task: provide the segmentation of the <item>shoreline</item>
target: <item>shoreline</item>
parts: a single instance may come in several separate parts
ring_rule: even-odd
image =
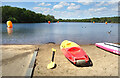
[[[50,44],[54,44],[59,45],[61,44],[57,44],[53,42],[52,43],[50,42],[51,43],[47,42],[49,43],[37,44],[0,44],[1,45],[39,45]],[[96,45],[94,44],[77,44],[80,45]],[[120,45],[120,43],[113,43],[116,44]],[[101,43],[102,43],[102,42],[101,41]]]

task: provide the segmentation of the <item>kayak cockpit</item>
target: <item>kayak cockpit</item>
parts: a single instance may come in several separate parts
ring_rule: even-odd
[[[73,52],[80,52],[80,48],[78,47],[72,47],[70,48],[66,51]]]

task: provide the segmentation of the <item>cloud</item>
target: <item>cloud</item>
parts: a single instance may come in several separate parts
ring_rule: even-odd
[[[92,2],[82,2],[83,5],[88,5]]]
[[[117,11],[118,13],[119,7],[117,5],[116,7],[112,7],[111,10],[113,11]]]
[[[57,2],[64,1],[62,0],[0,0],[2,2]],[[94,2],[92,1],[96,2],[99,2],[102,0],[72,0],[75,2],[79,1],[82,2],[92,2],[90,1]],[[106,1],[106,2],[110,1],[119,2],[119,0],[103,0],[102,1]],[[67,2],[71,2],[71,1],[71,0],[64,0],[65,1]]]
[[[107,9],[106,7],[102,7],[100,8],[90,8],[89,11],[96,12],[108,10]]]
[[[114,3],[115,2],[119,2],[119,0],[109,0],[108,2]]]
[[[77,18],[78,16],[79,15],[74,12],[62,11],[63,12],[59,11],[55,11],[52,13],[56,18],[60,19],[59,18],[67,19],[68,18]]]
[[[69,3],[65,2],[60,2],[59,5],[68,6],[69,6]]]
[[[106,2],[102,1],[97,4],[94,6],[101,6]]]
[[[66,2],[61,2],[58,4],[53,6],[53,9],[59,9],[65,7],[63,6],[68,6],[70,4]]]
[[[109,7],[101,7],[99,8],[91,8],[86,11],[88,14],[88,16],[95,17],[109,17],[107,16],[111,17],[109,16],[114,16],[118,15],[118,13],[117,9],[111,7],[107,8]],[[83,13],[84,13],[84,12],[83,11]]]
[[[72,6],[76,4],[74,3],[69,4]]]
[[[46,14],[50,13],[53,9],[40,7],[33,7],[33,8],[37,13],[41,13]]]
[[[50,6],[52,4],[46,4],[43,2],[37,5],[40,6]]]
[[[83,4],[84,5],[88,5],[92,2],[94,1],[92,0],[79,0],[76,2]]]
[[[63,5],[55,5],[54,4],[53,9],[59,9],[63,7]]]
[[[69,18],[73,19],[76,18],[80,19],[85,18],[100,17],[113,16],[118,15],[118,13],[117,8],[116,10],[117,5],[111,6],[112,5],[98,7],[94,7],[87,9],[89,8],[86,9],[80,9],[81,8],[82,4],[81,6],[75,3],[65,3],[64,5],[64,2],[62,2],[58,3],[58,4],[53,6],[53,8],[48,7],[50,8],[42,7],[35,7],[33,8],[36,12],[41,13],[47,15],[48,14],[56,16],[54,17],[58,19],[60,18],[65,19],[71,19]],[[99,3],[96,4],[100,4],[97,6],[104,5],[104,4],[103,4],[99,2]],[[64,8],[65,6],[68,7],[63,10],[61,9],[59,8]],[[54,10],[56,9],[60,9],[61,10]],[[105,2],[106,5],[107,2]],[[81,10],[76,10],[79,9]],[[108,7],[109,6],[111,7]],[[71,11],[68,11],[69,10]]]
[[[87,2],[85,3],[89,2],[93,2],[95,0],[78,0],[78,2]]]
[[[113,1],[109,1],[107,2],[106,2],[102,5],[109,6],[110,5],[111,6],[118,5],[118,2]]]
[[[76,4],[72,5],[74,4],[71,5],[66,9],[71,10],[75,10],[80,9],[80,5],[74,5]]]
[[[54,17],[58,19],[61,18],[71,18],[75,17],[78,18],[79,11],[78,13],[73,11],[74,12],[70,12],[66,10],[65,11],[61,11],[57,10],[57,11],[53,9],[40,7],[36,7],[32,8],[38,13],[41,13],[47,15],[48,14],[56,16]]]
[[[96,0],[78,0],[77,2],[82,4],[85,5],[89,5],[89,4],[94,2],[98,2],[100,3],[95,5],[97,6],[101,6],[102,4],[106,5],[115,4],[113,3],[118,3],[119,0],[101,0],[103,1],[99,0],[94,1]],[[109,2],[107,4],[103,4],[106,2]]]
[[[81,16],[78,16],[79,19]]]
[[[114,1],[110,1],[106,3],[109,5],[114,5],[119,3]]]
[[[92,1],[84,2],[78,1],[78,3],[80,3],[84,5],[88,5],[92,3]]]

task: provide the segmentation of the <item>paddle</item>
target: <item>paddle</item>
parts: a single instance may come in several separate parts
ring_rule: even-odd
[[[47,66],[47,69],[51,69],[55,67],[54,57],[56,50],[57,49],[52,48],[53,54],[52,55],[52,59],[51,64],[50,62]]]

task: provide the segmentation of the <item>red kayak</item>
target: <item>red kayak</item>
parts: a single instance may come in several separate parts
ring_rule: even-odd
[[[65,40],[65,41],[62,42],[60,47],[61,49],[61,50],[67,59],[68,59],[73,63],[76,65],[81,65],[82,66],[88,63],[89,62],[89,58],[87,54],[85,52],[80,46],[73,42]]]

